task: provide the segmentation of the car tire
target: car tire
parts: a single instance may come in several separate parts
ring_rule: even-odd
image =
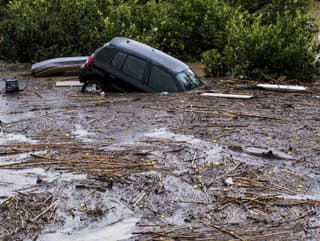
[[[82,92],[90,93],[94,93],[94,94],[98,93],[98,94],[104,91],[104,85],[100,82],[102,81],[94,80],[90,80],[86,82],[85,82],[82,88]]]

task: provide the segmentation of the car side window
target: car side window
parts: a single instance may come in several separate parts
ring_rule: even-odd
[[[149,80],[149,86],[156,91],[160,91],[177,92],[177,87],[174,79],[166,72],[158,67],[154,66],[153,66],[151,70],[151,72]]]
[[[128,55],[122,52],[117,52],[111,62],[111,65],[118,69],[122,69],[120,68],[122,67],[125,60],[127,56]]]
[[[138,80],[142,80],[144,75],[145,69],[147,65],[146,61],[143,60],[135,57],[133,56],[128,55],[127,60],[126,60],[124,65],[123,66],[122,71],[132,77]]]

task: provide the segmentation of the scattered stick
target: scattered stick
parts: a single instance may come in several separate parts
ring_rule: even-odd
[[[206,223],[202,223],[205,225],[209,227],[214,228],[233,237],[241,241],[245,241],[248,239],[245,239],[239,236],[233,232],[226,229],[220,226],[212,224]]]
[[[238,164],[224,174],[220,176],[219,176],[213,180],[208,183],[207,185],[210,186],[215,182],[220,179],[224,178],[225,177],[234,171],[242,165],[242,164],[240,161]]]
[[[240,116],[258,118],[264,119],[281,120],[287,120],[287,118],[281,118],[277,116],[265,115],[258,114],[254,113],[248,113],[235,111],[227,110],[207,111],[209,110],[198,110],[182,108],[167,107],[153,106],[145,106],[145,108],[149,108],[151,109],[164,111],[171,112],[184,112],[184,113],[188,112],[196,114],[218,115],[223,115],[232,117],[236,116]]]
[[[45,214],[53,208],[55,209],[56,207],[56,203],[53,203],[49,206],[42,212],[32,219],[29,220],[33,223],[35,222]]]
[[[34,89],[33,91],[38,97],[42,99],[43,98],[41,94],[36,90]]]
[[[146,194],[146,192],[143,192],[137,199],[133,205],[133,207],[136,207],[139,202],[143,199]]]

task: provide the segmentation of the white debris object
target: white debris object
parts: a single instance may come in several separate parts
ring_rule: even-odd
[[[240,95],[230,94],[214,93],[202,93],[201,96],[218,97],[224,98],[228,98],[245,99],[250,99],[254,97],[251,95]]]
[[[226,184],[229,185],[233,185],[234,183],[232,177],[228,177],[225,181]]]
[[[306,91],[307,89],[308,88],[303,86],[289,85],[282,85],[266,84],[258,84],[257,87],[268,90],[286,91]]]
[[[74,87],[81,86],[84,84],[79,82],[81,81],[58,81],[57,83],[56,81],[56,86],[59,87]]]

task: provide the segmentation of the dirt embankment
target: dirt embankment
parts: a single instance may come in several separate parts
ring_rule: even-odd
[[[0,182],[0,240],[11,240],[169,240],[318,240],[320,233],[320,198],[319,194],[320,162],[320,86],[316,83],[306,92],[285,93],[259,90],[252,88],[253,82],[226,80],[207,80],[211,90],[215,92],[253,95],[253,99],[243,100],[199,96],[199,91],[161,96],[161,94],[109,93],[104,97],[80,93],[80,87],[55,87],[56,78],[36,79],[28,75],[29,67],[1,64],[2,79],[17,77],[22,92],[8,95],[2,91],[0,98],[0,171],[2,178]],[[0,90],[5,87],[0,81]]]

